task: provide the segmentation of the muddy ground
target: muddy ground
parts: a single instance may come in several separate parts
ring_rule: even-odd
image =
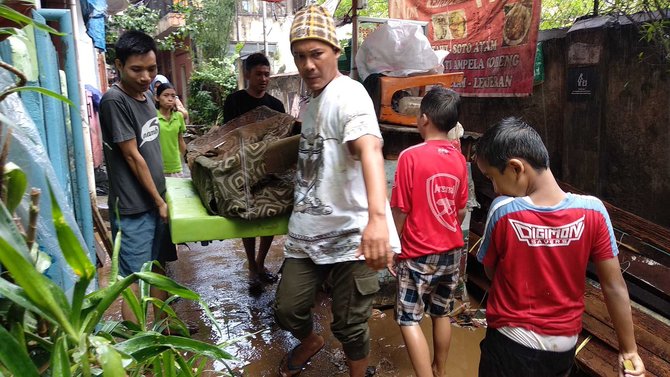
[[[278,328],[273,318],[272,307],[276,284],[267,286],[263,293],[258,296],[249,294],[245,253],[240,240],[214,241],[205,247],[195,242],[179,248],[179,260],[169,264],[168,273],[174,279],[200,294],[224,330],[224,334],[219,335],[201,310],[196,304],[184,300],[176,303],[175,308],[182,318],[198,325],[199,330],[192,338],[210,342],[219,342],[254,334],[237,341],[226,349],[238,359],[230,364],[238,375],[255,377],[276,376],[281,358],[298,342],[287,333]],[[381,311],[376,309],[370,321],[372,342],[371,363],[377,370],[376,377],[408,377],[414,375],[398,326],[394,321],[392,308]],[[311,377],[348,376],[340,344],[329,331],[330,315],[330,300],[322,294],[315,309],[316,327],[325,337],[327,344],[300,376]],[[472,330],[454,327],[452,333],[452,343],[448,364],[451,377],[468,377],[477,375],[479,352],[478,344],[484,335],[484,329]],[[272,271],[278,271],[281,264],[283,237],[278,235],[273,243],[265,265]],[[120,306],[117,302],[106,316],[110,319],[120,319]],[[422,323],[423,332],[430,336],[432,329],[427,317]],[[211,369],[220,371],[226,368],[221,364],[215,362]],[[104,266],[100,271],[103,282],[109,268]]]

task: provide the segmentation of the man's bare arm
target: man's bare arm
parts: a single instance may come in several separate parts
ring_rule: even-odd
[[[357,255],[364,255],[368,266],[377,270],[392,265],[393,259],[389,240],[388,225],[386,219],[386,180],[380,139],[372,135],[365,135],[353,141],[348,142],[348,146],[353,157],[361,161],[363,174],[367,195],[369,220],[363,234]]]
[[[160,217],[167,223],[168,216],[167,205],[156,188],[146,161],[140,153],[137,147],[136,139],[131,139],[118,143],[117,143],[126,162],[131,170],[142,186],[151,196],[159,212]]]

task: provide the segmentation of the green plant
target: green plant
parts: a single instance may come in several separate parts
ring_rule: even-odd
[[[193,41],[197,50],[195,56],[197,64],[205,63],[213,59],[225,59],[228,55],[228,47],[236,14],[236,0],[199,0],[196,5],[190,5],[191,10],[187,15],[186,23],[191,29],[189,35]]]
[[[239,55],[240,46],[238,46],[235,55],[227,57],[223,59],[212,59],[199,65],[196,70],[192,73],[189,84],[189,93],[188,106],[192,123],[202,125],[209,127],[219,123],[223,115],[223,105],[226,97],[231,93],[237,89],[237,71],[235,65],[235,60]]]
[[[151,272],[151,263],[145,264],[142,271],[117,280],[119,242],[121,233],[116,235],[110,286],[86,294],[95,276],[96,270],[74,233],[67,223],[55,197],[50,193],[53,220],[59,244],[66,261],[78,278],[70,301],[62,289],[42,274],[45,265],[35,243],[28,244],[30,238],[23,234],[11,214],[18,205],[27,181],[25,175],[15,166],[0,161],[0,166],[6,166],[2,181],[5,200],[0,203],[0,259],[4,272],[0,280],[0,358],[0,375],[24,376],[52,375],[65,376],[89,376],[101,374],[105,376],[138,376],[148,372],[157,375],[193,376],[202,373],[206,358],[226,361],[233,358],[223,350],[223,345],[212,345],[184,337],[160,334],[167,326],[186,332],[184,324],[167,304],[178,297],[197,301],[217,327],[212,315],[197,294],[162,275]],[[102,316],[120,294],[129,302],[139,322],[104,322]],[[172,296],[165,303],[149,296],[149,285],[164,290]],[[150,323],[147,314],[153,304],[165,312],[165,319]],[[137,299],[128,286],[138,281],[141,295]],[[0,123],[11,124],[7,118],[0,114]]]
[[[384,0],[368,0],[366,8],[356,11],[359,16],[384,18],[388,18],[388,1]],[[352,0],[341,0],[338,5],[334,13],[334,17],[338,20],[346,19],[352,16]],[[325,0],[318,0],[317,2],[321,4],[325,3]]]
[[[131,5],[126,10],[121,13],[111,16],[106,24],[106,40],[108,44],[114,44],[123,31],[134,30],[139,30],[151,35],[155,34],[159,19],[159,12],[140,4],[141,5]]]
[[[116,239],[109,286],[87,293],[94,283],[96,271],[87,254],[67,222],[51,189],[48,189],[52,212],[49,216],[52,220],[63,257],[78,279],[70,296],[42,273],[50,266],[49,257],[38,250],[36,228],[39,209],[39,192],[33,189],[30,196],[29,210],[26,221],[15,221],[14,212],[24,199],[29,180],[17,165],[5,162],[8,153],[10,136],[13,129],[12,121],[0,113],[0,136],[4,127],[9,126],[0,150],[0,376],[93,376],[138,376],[146,374],[172,376],[196,376],[203,372],[207,359],[229,360],[233,357],[222,349],[227,344],[213,345],[188,338],[161,334],[166,328],[183,333],[187,332],[184,324],[168,304],[178,297],[197,301],[221,334],[221,329],[209,310],[197,294],[166,277],[152,272],[150,263],[145,264],[141,272],[117,280],[120,231]],[[104,321],[103,314],[121,294],[130,304],[139,323]],[[72,103],[58,94],[39,88],[25,87],[25,75],[11,66],[1,65],[19,77],[19,82],[0,93],[0,101],[12,92],[31,90]],[[23,25],[31,25],[52,32],[56,32],[0,4],[0,16]],[[149,296],[149,285],[167,291],[171,298],[163,302]],[[165,315],[158,315],[159,321],[149,322],[148,312],[153,305],[159,307]],[[140,295],[136,298],[129,287],[134,283],[140,284]],[[2,28],[0,33],[13,34],[10,29]]]

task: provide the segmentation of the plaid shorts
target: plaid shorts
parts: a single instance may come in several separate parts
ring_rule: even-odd
[[[453,302],[454,290],[457,286],[459,274],[460,253],[456,249],[447,252],[410,259],[399,259],[397,266],[398,291],[395,315],[397,323],[402,326],[408,326],[418,324],[423,317],[424,312],[434,317],[446,317],[453,309]]]

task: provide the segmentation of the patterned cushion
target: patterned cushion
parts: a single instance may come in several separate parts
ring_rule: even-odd
[[[190,163],[193,183],[205,207],[210,213],[228,217],[237,217],[249,220],[274,216],[289,212],[293,205],[293,187],[297,154],[297,143],[284,141],[290,136],[295,119],[289,115],[281,113],[262,107],[235,119],[189,144],[187,159]],[[285,161],[278,165],[276,161]],[[270,172],[265,168],[271,166]]]

